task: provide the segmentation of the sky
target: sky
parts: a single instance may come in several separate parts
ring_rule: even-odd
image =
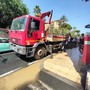
[[[37,4],[40,8],[42,13],[43,12],[46,12],[52,10],[53,10],[53,12],[52,21],[57,20],[59,20],[64,14],[68,20],[67,24],[68,22],[72,27],[76,27],[79,31],[80,29],[80,33],[83,33],[90,32],[90,29],[86,29],[85,26],[85,25],[90,24],[90,1],[88,2],[86,2],[82,0],[23,0],[23,3],[26,4],[27,8],[29,9],[30,15],[34,16],[33,10],[34,12],[34,8]]]

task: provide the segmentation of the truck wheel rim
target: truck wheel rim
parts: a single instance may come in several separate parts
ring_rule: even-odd
[[[42,56],[43,54],[43,50],[41,49],[37,52],[38,56]]]

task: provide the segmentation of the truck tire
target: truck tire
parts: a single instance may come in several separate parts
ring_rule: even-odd
[[[90,70],[87,71],[86,81],[86,85],[85,90],[90,90]]]
[[[38,60],[44,57],[45,55],[45,51],[46,53],[45,48],[46,47],[41,47],[43,46],[39,47],[41,46],[37,47],[35,53],[34,57],[37,61]]]

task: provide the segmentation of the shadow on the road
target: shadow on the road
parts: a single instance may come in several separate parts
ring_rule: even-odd
[[[24,55],[21,55],[17,53],[15,55],[22,60],[27,62],[31,62],[35,61],[34,57],[30,58],[28,58]]]
[[[0,54],[4,54],[9,53],[14,51],[12,50],[8,51],[0,52]]]
[[[5,63],[7,63],[5,62],[9,59],[2,57],[4,56],[0,55],[0,62]]]
[[[24,55],[21,55],[17,53],[15,55],[22,60],[28,62],[28,63],[31,62],[37,61],[36,60],[34,57],[28,58]],[[52,54],[53,53],[57,53],[60,52],[60,50],[53,50]],[[49,56],[51,53],[49,51],[45,57]],[[61,51],[61,52],[62,52],[63,51]]]

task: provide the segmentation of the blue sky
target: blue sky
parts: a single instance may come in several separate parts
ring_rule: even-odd
[[[82,33],[90,32],[90,29],[85,29],[85,25],[90,23],[90,0],[89,2],[85,2],[81,0],[23,0],[23,3],[26,4],[27,8],[29,8],[30,14],[33,15],[34,15],[33,10],[36,5],[38,5],[40,7],[41,11],[42,12],[46,12],[52,10],[53,10],[53,14],[52,21],[55,20],[57,20],[61,18],[63,14],[64,15],[65,15],[69,21],[66,23],[68,23],[73,27],[75,27]]]

